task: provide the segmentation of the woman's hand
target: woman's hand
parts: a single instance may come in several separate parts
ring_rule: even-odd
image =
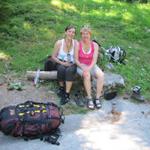
[[[88,75],[88,71],[84,70],[83,72],[83,76],[86,77]]]
[[[91,68],[88,66],[84,66],[83,69],[83,71],[88,72],[90,72]]]
[[[87,76],[90,71],[90,68],[88,66],[84,66],[83,71],[83,76]]]
[[[66,62],[62,62],[62,66],[63,65],[67,67],[71,66],[72,64],[73,63]]]

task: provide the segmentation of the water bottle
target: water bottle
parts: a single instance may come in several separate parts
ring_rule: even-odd
[[[67,56],[67,60],[70,64],[71,62],[71,56],[68,52]]]

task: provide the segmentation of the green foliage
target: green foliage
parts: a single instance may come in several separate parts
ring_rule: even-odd
[[[64,33],[64,28],[69,24],[74,24],[77,28],[77,34],[76,38],[80,39],[79,29],[82,25],[87,24],[91,25],[93,32],[93,38],[96,39],[106,48],[112,45],[118,45],[127,50],[127,65],[115,65],[115,72],[121,73],[126,79],[128,89],[136,84],[140,84],[143,88],[146,95],[150,97],[149,93],[150,89],[148,84],[150,80],[149,71],[150,71],[149,62],[150,54],[149,50],[150,44],[150,4],[140,4],[136,3],[130,4],[118,1],[108,0],[109,1],[99,0],[35,0],[0,0],[0,12],[1,16],[0,27],[0,73],[4,73],[8,69],[16,72],[23,73],[27,70],[34,70],[44,65],[40,61],[52,52],[54,43],[58,39],[62,38]],[[104,68],[107,60],[104,60],[98,63]]]
[[[134,3],[134,2],[138,2],[138,3],[148,3],[149,2],[149,0],[119,0],[119,1],[122,1],[122,2]],[[117,0],[118,1],[118,0]]]

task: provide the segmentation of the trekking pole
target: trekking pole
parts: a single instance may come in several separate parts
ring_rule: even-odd
[[[37,69],[37,70],[34,80],[34,85],[36,86],[38,84],[40,75],[40,69]]]

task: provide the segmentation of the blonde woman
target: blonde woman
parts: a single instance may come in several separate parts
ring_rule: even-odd
[[[69,94],[74,80],[74,77],[76,73],[76,67],[74,59],[74,51],[77,44],[77,42],[74,38],[76,30],[74,26],[67,26],[65,29],[65,38],[57,41],[55,44],[54,51],[52,55],[52,57],[57,63],[57,78],[60,86],[59,89],[59,94],[61,97],[61,99],[60,104],[63,105],[67,103],[70,99],[70,98]]]
[[[75,60],[78,67],[77,68],[77,72],[83,79],[83,81],[85,89],[87,96],[87,106],[89,109],[93,109],[96,107],[97,109],[101,108],[102,104],[101,103],[101,97],[103,88],[104,78],[104,74],[100,68],[96,65],[98,57],[99,48],[98,44],[92,41],[91,38],[92,33],[91,29],[87,26],[84,26],[80,31],[81,37],[81,41],[79,42],[77,47],[75,51]],[[96,96],[93,100],[91,93],[91,77],[93,77],[97,79],[96,94]]]

